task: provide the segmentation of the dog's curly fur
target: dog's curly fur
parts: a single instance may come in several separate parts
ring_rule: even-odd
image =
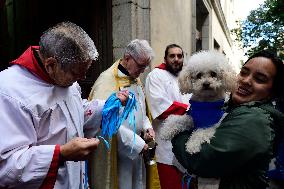
[[[178,77],[178,80],[181,93],[191,93],[192,95],[191,100],[198,101],[202,101],[211,102],[224,99],[229,95],[225,95],[232,90],[235,85],[234,82],[236,78],[236,74],[232,67],[228,62],[226,58],[222,53],[213,50],[211,51],[201,51],[197,53],[190,57],[186,65],[184,65]],[[189,130],[193,128],[193,122],[190,116],[186,115],[180,116],[176,115],[172,115],[167,118],[164,123],[162,130],[162,138],[166,140],[170,140],[177,134],[185,130]],[[192,133],[192,134],[186,145],[187,152],[191,154],[195,153],[199,151],[202,143],[207,142],[209,143],[215,132],[216,125],[212,128],[202,129],[198,129]]]
[[[189,58],[188,63],[184,65],[178,77],[178,80],[181,93],[185,94],[190,93],[192,94],[191,99],[195,101],[212,102],[225,99],[228,95],[225,94],[231,91],[235,86],[234,82],[236,78],[236,74],[224,55],[216,51],[200,51]],[[165,121],[161,130],[161,139],[170,140],[181,131],[188,130],[193,130],[194,127],[192,117],[186,114],[181,116],[175,115],[169,116]],[[201,149],[201,145],[206,142],[210,143],[211,138],[214,137],[215,131],[221,121],[225,117],[225,113],[216,125],[211,126],[213,127],[195,129],[185,144],[187,153],[191,154],[198,153]],[[198,177],[198,187],[206,189],[208,188],[213,189],[219,188],[219,178],[202,178]],[[174,158],[173,163],[181,172],[186,172],[183,166]]]
[[[234,82],[236,78],[236,74],[232,68],[231,64],[229,64],[225,56],[217,51],[213,50],[214,51],[201,51],[197,53],[190,57],[187,64],[183,68],[179,75],[178,79],[181,93],[192,93],[192,100],[201,101],[215,101],[221,99],[225,97],[225,92],[230,92],[234,86]]]
[[[167,124],[169,125],[173,125],[172,129],[166,131],[167,134],[165,135],[163,135],[163,139],[166,140],[171,140],[173,136],[177,135],[180,132],[189,129],[193,128],[193,124],[192,119],[191,117],[185,114],[186,115],[178,116],[174,115],[170,115],[167,119]],[[163,134],[166,132],[162,132]]]

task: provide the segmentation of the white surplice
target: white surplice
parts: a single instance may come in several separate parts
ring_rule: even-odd
[[[156,149],[156,154],[157,162],[169,165],[173,165],[174,154],[172,152],[172,146],[171,141],[162,140],[160,137],[160,132],[162,125],[162,121],[157,118],[159,116],[164,112],[172,105],[174,101],[186,104],[190,103],[189,102],[190,95],[182,95],[179,91],[178,83],[177,81],[177,77],[172,74],[168,71],[160,68],[154,68],[148,75],[146,79],[145,89],[146,95],[153,118],[152,124],[156,134],[156,141],[158,145]]]
[[[99,128],[101,121],[101,111],[105,102],[97,99],[90,102],[81,99],[81,94],[79,85],[75,83],[71,86],[66,88],[53,85],[45,82],[21,66],[14,65],[0,73],[0,105],[1,109],[0,118],[0,188],[3,187],[20,189],[29,188],[35,189],[40,187],[49,170],[56,144],[60,145],[64,144],[74,137],[91,137],[95,135]],[[67,161],[59,169],[54,189],[79,189],[83,188],[85,175],[85,167],[84,162]]]

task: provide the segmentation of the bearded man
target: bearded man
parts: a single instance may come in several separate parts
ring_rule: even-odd
[[[149,73],[146,79],[146,85],[145,87],[147,100],[149,100],[149,104],[153,119],[152,124],[156,134],[156,141],[158,145],[156,149],[156,155],[158,171],[160,180],[160,184],[162,189],[178,189],[182,188],[182,178],[183,174],[173,165],[174,154],[172,152],[172,146],[171,142],[160,139],[160,132],[162,125],[162,121],[172,114],[181,115],[185,113],[187,109],[188,105],[189,95],[182,95],[179,90],[177,79],[177,75],[181,70],[183,66],[184,54],[182,49],[179,45],[175,44],[170,44],[165,48],[164,62],[154,69]]]

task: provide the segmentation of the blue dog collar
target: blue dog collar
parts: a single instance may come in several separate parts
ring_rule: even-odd
[[[220,100],[212,102],[201,102],[190,100],[189,99],[190,106],[190,110],[186,113],[191,116],[193,120],[195,129],[196,128],[206,128],[210,127],[215,124],[218,123],[222,116],[223,116],[224,112],[222,109],[222,108],[224,104],[224,100]]]

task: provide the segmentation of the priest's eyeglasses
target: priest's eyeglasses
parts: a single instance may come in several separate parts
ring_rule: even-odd
[[[143,65],[139,63],[134,59],[136,58],[132,58],[134,57],[130,55],[130,56],[134,61],[138,69],[145,69],[150,65],[146,64],[148,65]]]

